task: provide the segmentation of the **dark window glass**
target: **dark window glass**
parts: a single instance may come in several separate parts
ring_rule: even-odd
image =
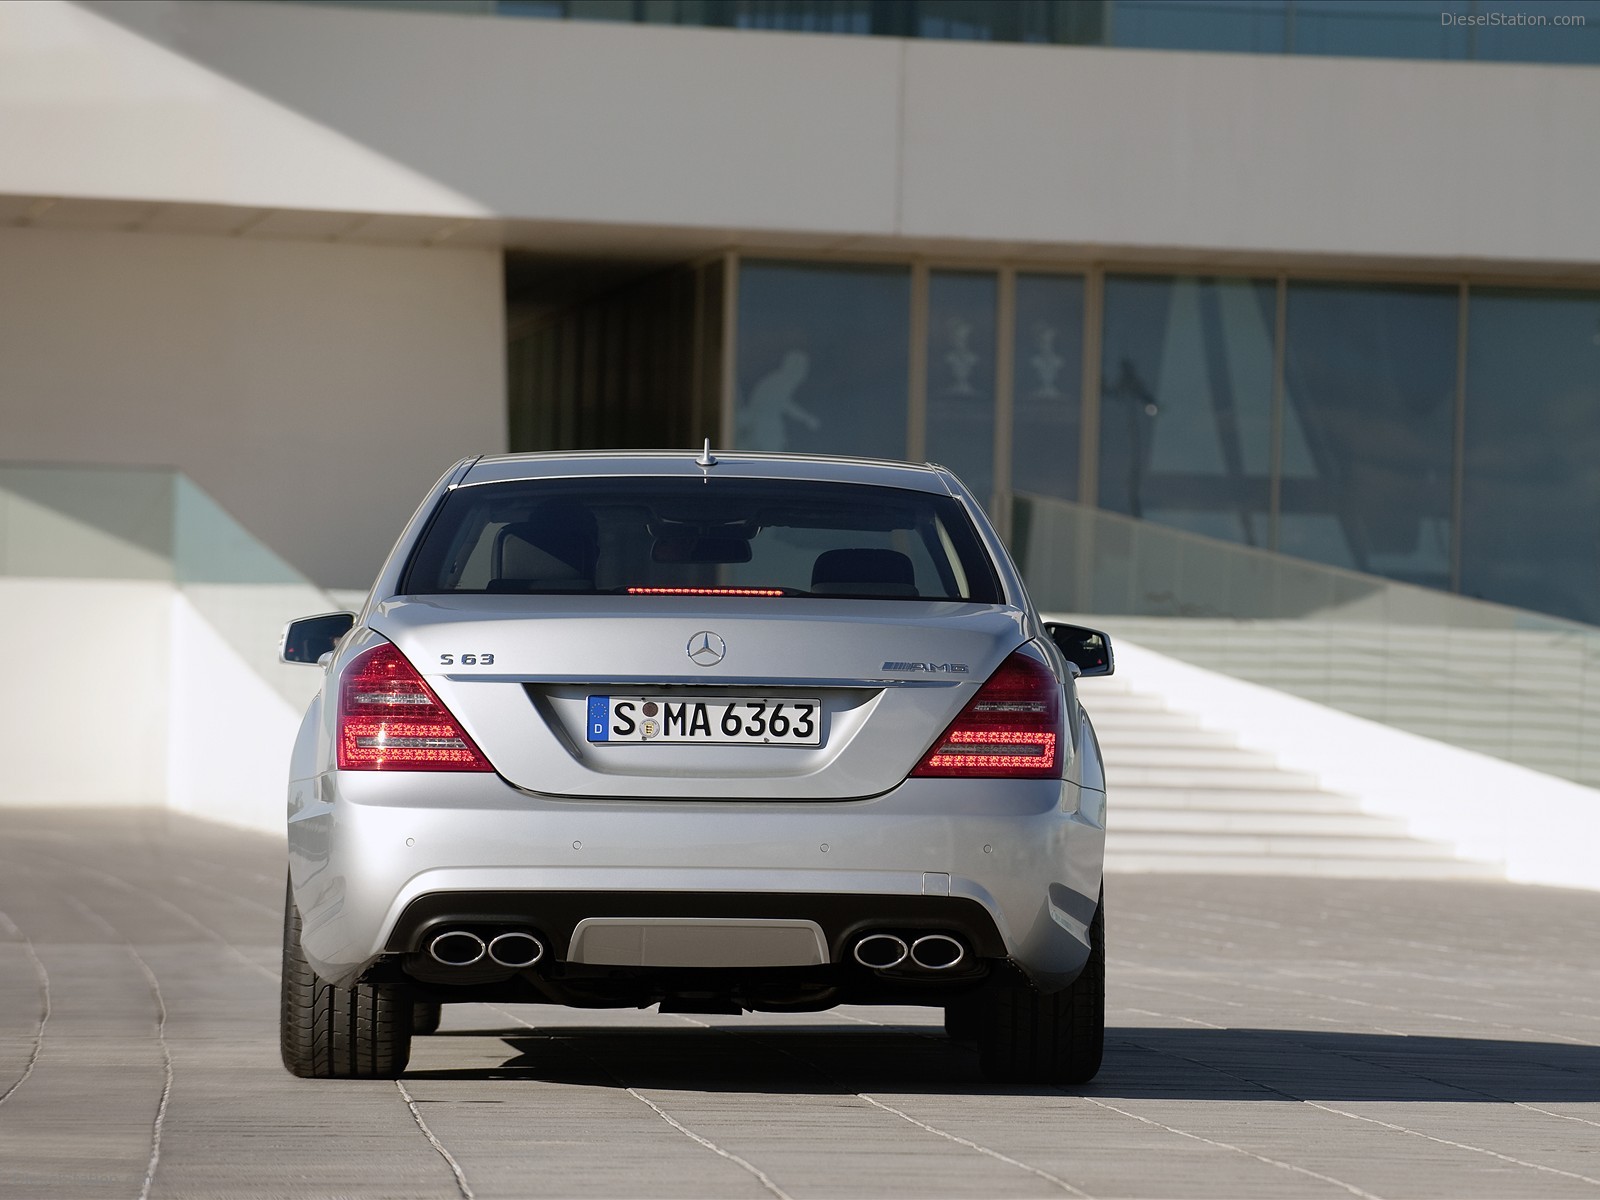
[[[1078,497],[1084,288],[1082,277],[1024,273],[1016,276],[1013,398],[1012,486],[1015,490],[1076,501]]]
[[[1101,507],[1211,536],[1263,547],[1268,543],[1272,375],[1275,286],[1271,281],[1185,277],[1111,276],[1105,282],[1099,492]]]
[[[925,599],[1001,603],[998,580],[965,509],[948,495],[858,484],[737,478],[711,474],[705,478],[611,477],[506,482],[459,487],[447,495],[410,561],[401,590],[407,594],[468,593],[525,594],[649,594],[652,589],[727,590],[731,595],[765,590],[788,596],[902,600]]]
[[[1532,292],[1474,289],[1469,298],[1462,531],[1462,588],[1469,595],[1600,624],[1600,292]]]
[[[1286,0],[1112,0],[1109,40],[1115,46],[1169,49],[1267,52],[1284,52],[1287,46]]]
[[[1600,7],[1592,3],[1556,2],[1549,0],[1495,0],[1475,6],[1479,14],[1498,23],[1473,26],[1467,30],[1471,57],[1482,60],[1561,63],[1600,63]]]
[[[1017,4],[996,4],[989,0],[916,0],[917,24],[916,36],[930,38],[1016,41],[1019,35],[1018,20],[1020,13]]]
[[[1468,27],[1440,19],[1469,13],[1473,8],[1472,0],[1354,0],[1295,0],[1290,31],[1290,47],[1295,53],[1386,57],[1463,59],[1471,56]]]
[[[1450,587],[1451,526],[1458,296],[1452,288],[1291,283],[1289,287],[1279,549],[1285,553],[1433,587]]]
[[[769,451],[812,452],[903,458],[906,452],[910,284],[910,269],[815,265],[746,261],[739,266],[735,440],[739,448]]]
[[[926,446],[928,458],[951,469],[985,506],[991,503],[993,486],[997,277],[989,272],[934,271],[929,278],[929,309]]]
[[[726,6],[733,10],[731,23],[739,28],[787,30],[791,31],[865,34],[872,31],[871,6],[869,0],[734,0],[733,4]]]
[[[581,20],[618,21],[631,22],[635,17],[635,10],[633,0],[567,0],[567,17]]]

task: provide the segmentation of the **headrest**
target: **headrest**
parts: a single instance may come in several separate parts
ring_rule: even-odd
[[[917,597],[914,567],[909,556],[896,551],[871,548],[845,548],[826,551],[819,555],[813,567],[811,591],[843,595],[902,597]]]
[[[506,525],[496,535],[493,553],[493,577],[489,590],[526,590],[533,587],[592,588],[599,549],[594,515],[580,506],[551,504],[536,510],[529,520]]]

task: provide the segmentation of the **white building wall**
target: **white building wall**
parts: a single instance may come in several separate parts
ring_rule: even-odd
[[[15,461],[172,465],[187,474],[290,563],[323,586],[365,588],[424,491],[460,456],[505,450],[504,317],[500,257],[494,251],[362,246],[140,233],[0,228],[0,458]]]
[[[4,686],[0,688],[0,759],[5,765],[0,807],[165,805],[166,799],[169,657],[168,615],[172,601],[171,583],[155,580],[102,580],[0,577],[0,608],[8,634]]]
[[[1600,227],[1591,217],[1600,179],[1592,132],[1600,120],[1600,74],[1594,68],[979,44],[446,15],[283,4],[33,0],[0,11],[0,193],[512,219],[514,238],[557,245],[580,229],[645,240],[671,229],[700,231],[708,244],[788,244],[841,249],[967,242],[1086,251],[1356,259],[1386,256],[1487,264],[1600,264]]]
[[[289,759],[303,712],[290,704],[239,655],[180,592],[171,594],[169,638],[171,647],[166,804],[174,810],[280,836],[284,829]],[[311,667],[298,667],[313,692],[323,673]]]

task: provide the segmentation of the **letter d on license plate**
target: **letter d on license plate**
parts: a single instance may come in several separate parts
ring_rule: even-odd
[[[699,700],[659,696],[590,695],[587,702],[587,741],[599,744],[674,744],[816,746],[821,744],[821,703],[817,698],[727,697]]]

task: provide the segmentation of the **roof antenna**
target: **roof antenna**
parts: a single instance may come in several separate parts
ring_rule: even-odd
[[[700,456],[696,461],[696,465],[702,468],[709,468],[718,464],[718,460],[712,455],[710,438],[708,436],[704,442],[704,446]]]

